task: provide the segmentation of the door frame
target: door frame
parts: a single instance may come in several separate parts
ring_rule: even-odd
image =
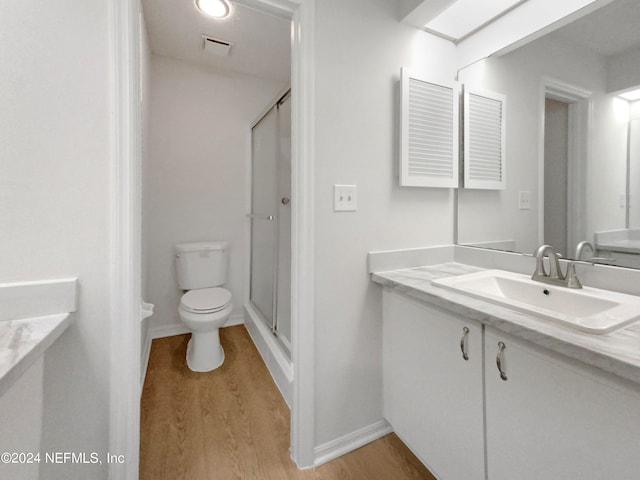
[[[112,262],[110,289],[110,400],[108,449],[111,454],[123,455],[126,462],[108,464],[109,480],[131,480],[138,479],[140,435],[140,390],[141,249],[142,194],[141,173],[142,155],[141,151],[140,30],[141,0],[109,0],[112,83],[111,154],[111,225],[110,250]],[[291,418],[291,457],[299,468],[312,468],[314,463],[314,186],[314,82],[315,0],[235,0],[239,3],[268,13],[290,18],[292,22],[292,293],[292,357],[294,372]]]

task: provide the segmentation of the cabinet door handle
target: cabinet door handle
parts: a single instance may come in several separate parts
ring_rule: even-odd
[[[462,352],[462,356],[465,361],[470,359],[469,358],[467,351],[467,339],[469,331],[468,327],[465,326],[463,329],[463,334],[460,341],[460,348]]]
[[[501,340],[498,344],[499,350],[498,348],[498,353],[496,359],[496,363],[498,370],[500,374],[500,378],[504,381],[508,380],[507,379],[507,376],[504,370],[502,365],[503,363],[503,351],[505,350],[506,346]]]

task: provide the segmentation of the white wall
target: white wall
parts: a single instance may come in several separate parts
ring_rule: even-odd
[[[538,183],[539,139],[542,134],[541,82],[542,76],[548,76],[592,91],[593,124],[590,134],[590,163],[586,166],[588,186],[588,234],[587,239],[592,240],[592,231],[624,227],[624,210],[618,207],[619,193],[624,191],[626,144],[623,138],[626,134],[625,119],[619,116],[619,101],[606,95],[606,60],[596,54],[559,42],[547,36],[502,57],[491,57],[462,70],[458,78],[465,84],[499,92],[507,95],[507,143],[506,150],[507,172],[507,188],[503,191],[459,190],[459,242],[464,244],[509,239],[515,240],[517,251],[533,252],[538,243]],[[522,190],[531,191],[531,210],[518,210],[518,193]]]
[[[633,120],[640,119],[640,101],[632,101],[634,102],[629,102],[629,114],[630,120]]]
[[[602,91],[598,91],[595,96],[593,102],[593,126],[591,136],[591,148],[587,179],[587,240],[593,241],[595,232],[626,228],[626,210],[619,199],[626,194],[627,154],[627,145],[629,110],[629,104],[624,100],[609,96]]]
[[[148,164],[145,170],[145,188],[143,212],[147,227],[145,249],[148,260],[148,301],[155,304],[154,314],[150,319],[150,329],[160,329],[172,325],[181,326],[178,314],[179,299],[182,294],[177,285],[173,246],[182,242],[209,240],[228,240],[230,244],[230,264],[227,287],[233,294],[234,310],[232,315],[242,315],[244,286],[247,165],[251,150],[250,129],[252,123],[285,85],[246,76],[218,74],[211,70],[153,54],[151,64],[151,115]]]
[[[607,92],[615,92],[633,87],[637,88],[640,87],[640,49],[634,49],[609,58],[608,57],[607,76]]]
[[[315,343],[316,368],[315,377],[315,442],[318,446],[382,419],[381,351],[382,313],[380,289],[370,281],[367,271],[367,251],[453,243],[453,206],[451,189],[398,187],[398,85],[402,65],[420,71],[431,71],[453,79],[455,75],[455,49],[453,44],[398,22],[396,4],[387,0],[324,0],[316,3],[316,51],[315,248]],[[358,212],[333,212],[333,184],[356,184],[358,188]]]
[[[108,0],[91,1],[67,0],[28,3],[0,0],[0,157],[0,282],[79,276],[78,309],[71,326],[45,354],[44,365],[42,451],[98,452],[106,454],[109,434],[109,312],[110,262],[109,258],[110,192],[110,145],[111,85],[109,23],[110,14]],[[41,478],[106,479],[107,465],[88,466],[40,464]]]
[[[629,214],[629,228],[640,228],[640,101],[630,103],[629,153],[629,203],[630,207]]]

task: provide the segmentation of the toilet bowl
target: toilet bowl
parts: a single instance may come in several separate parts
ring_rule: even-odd
[[[231,303],[232,295],[227,289],[216,287],[188,291],[182,297],[178,311],[181,321],[193,332],[187,348],[187,365],[194,372],[207,372],[219,367],[224,361],[224,351],[220,343],[219,328],[223,326],[230,315],[233,308]]]
[[[187,365],[193,372],[207,372],[219,367],[224,361],[224,352],[220,343],[219,330],[225,323],[232,311],[232,296],[228,289],[222,288],[227,279],[229,243],[225,241],[210,241],[206,242],[184,243],[175,246],[175,252],[178,286],[187,293],[182,295],[178,309],[180,320],[193,332],[187,348]]]

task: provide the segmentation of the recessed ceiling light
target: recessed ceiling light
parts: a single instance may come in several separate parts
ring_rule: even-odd
[[[628,101],[633,101],[640,100],[640,89],[636,89],[634,90],[629,91],[619,94],[620,98],[621,97]]]
[[[523,0],[457,0],[432,20],[425,27],[429,30],[434,31],[452,39],[457,40],[461,38],[493,20],[505,12],[523,2]]]
[[[215,18],[222,18],[226,17],[230,14],[231,10],[230,3],[226,0],[195,0],[195,4],[200,11],[206,15]]]

